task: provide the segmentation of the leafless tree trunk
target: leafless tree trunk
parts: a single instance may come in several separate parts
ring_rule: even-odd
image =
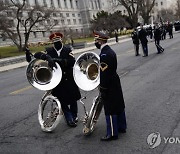
[[[180,20],[180,0],[176,0],[176,5],[177,3],[176,8],[176,15],[178,20]]]
[[[139,6],[138,3],[139,0],[118,0],[119,3],[116,5],[120,5],[124,6],[128,13],[129,18],[131,26],[133,27],[137,27],[138,21]]]
[[[151,12],[155,4],[155,1],[157,0],[139,0],[138,2],[140,15],[141,15],[144,21],[144,24],[149,24],[149,20],[151,16],[150,12]]]

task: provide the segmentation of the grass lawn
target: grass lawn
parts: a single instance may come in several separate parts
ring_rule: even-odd
[[[4,47],[0,47],[0,59],[3,58],[17,56],[26,54],[23,52],[19,52],[16,46],[8,46]],[[74,39],[74,43],[83,42],[92,42],[94,41],[94,37],[87,37],[89,38],[84,38]],[[34,47],[30,47],[30,49],[32,53],[40,51],[44,51],[47,46],[36,46]],[[124,35],[125,35],[132,32],[132,30],[128,30],[130,31],[126,31]],[[122,33],[121,34],[122,36]]]
[[[81,42],[93,42],[94,41],[94,37],[90,37],[88,38],[83,38],[75,39],[74,41],[75,43],[78,42],[76,43]]]
[[[4,47],[0,47],[0,58],[12,57],[15,56],[23,55],[26,53],[22,52],[19,52],[16,46],[6,46]],[[30,47],[30,49],[32,53],[40,51],[44,51],[47,46],[37,46],[35,47]],[[79,38],[81,39],[76,39],[75,38],[74,43],[82,42],[86,42],[84,41],[88,42],[92,42],[94,38]]]
[[[0,58],[3,58],[17,56],[23,55],[26,53],[22,52],[19,52],[16,46],[8,46],[4,47],[0,47]],[[33,52],[42,51],[46,48],[44,46],[40,46],[38,47],[32,47],[29,49]]]

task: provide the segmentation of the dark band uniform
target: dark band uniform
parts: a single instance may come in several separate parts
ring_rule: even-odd
[[[107,128],[107,132],[106,136],[118,136],[118,132],[125,131],[126,129],[126,123],[125,110],[124,112],[125,107],[123,95],[121,86],[120,79],[116,71],[117,69],[117,60],[116,53],[111,49],[109,45],[105,44],[106,45],[101,48],[100,59],[101,66],[100,69],[100,92],[103,93],[103,101],[105,114],[106,118]],[[108,38],[109,37],[100,32],[95,32],[95,39],[98,39],[107,40]]]
[[[146,30],[142,28],[139,32],[139,39],[140,39],[143,51],[144,57],[148,56],[148,43],[147,34]]]
[[[156,47],[158,52],[157,51],[158,54],[164,51],[165,50],[161,47],[160,43],[161,37],[162,32],[161,32],[160,28],[156,27],[154,30],[154,38]]]
[[[138,56],[139,54],[139,40],[138,31],[136,28],[132,33],[131,35],[132,39],[135,49],[135,55]]]
[[[35,58],[38,58],[43,59],[41,58],[45,55],[44,54],[48,55],[52,58],[57,58],[57,62],[58,62],[62,70],[62,78],[60,83],[52,90],[52,94],[58,98],[61,104],[65,117],[67,121],[74,121],[77,116],[77,99],[78,101],[81,97],[79,89],[76,84],[73,77],[73,68],[75,61],[75,59],[72,52],[70,48],[67,48],[63,46],[61,50],[59,56],[57,50],[53,47],[51,47],[46,49],[46,53],[37,53],[35,54]],[[55,39],[61,39],[63,35],[60,33],[54,33],[49,37],[52,41]],[[70,105],[70,108],[67,106]]]

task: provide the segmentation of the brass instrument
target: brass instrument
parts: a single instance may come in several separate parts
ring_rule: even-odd
[[[85,91],[90,91],[94,89],[99,85],[100,81],[100,69],[99,64],[100,62],[99,57],[96,53],[92,52],[86,52],[82,54],[77,58],[77,59],[74,65],[73,73],[74,75],[74,79],[79,88]]]
[[[48,65],[48,62],[43,60],[37,59],[33,59],[29,64],[26,70],[26,72],[27,78],[30,84],[34,87],[40,90],[50,90],[57,86],[60,82],[62,77],[62,71],[58,63],[56,63],[57,68],[54,67],[52,70]]]
[[[49,132],[53,131],[56,128],[63,116],[63,113],[61,109],[61,105],[58,99],[51,94],[51,89],[55,88],[60,82],[62,77],[62,71],[58,63],[55,63],[57,68],[54,67],[52,70],[48,65],[48,62],[43,60],[35,59],[29,63],[29,64],[26,70],[27,79],[32,86],[40,90],[44,90],[46,91],[40,102],[38,110],[38,118],[42,131]]]
[[[92,52],[85,52],[78,57],[74,65],[73,73],[74,77],[74,79],[79,88],[85,91],[90,91],[94,89],[99,85],[100,81],[100,59],[98,55],[96,53]],[[99,96],[96,96],[93,101],[92,106],[89,113],[87,111],[85,105],[83,101],[86,97],[83,97],[80,101],[84,108],[85,114],[84,118],[83,119],[84,128],[83,129],[83,133],[84,135],[88,135],[92,133],[94,131],[95,125],[101,112],[103,106]]]

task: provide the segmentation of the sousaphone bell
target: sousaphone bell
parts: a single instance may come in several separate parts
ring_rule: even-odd
[[[94,89],[99,85],[100,81],[100,59],[98,55],[96,53],[92,52],[86,52],[82,54],[77,58],[77,59],[74,65],[73,72],[74,79],[79,88],[85,91],[90,91]]]
[[[47,61],[42,60],[38,59],[33,59],[29,64],[26,70],[26,75],[29,82],[32,86],[40,90],[50,90],[54,88],[60,83],[62,76],[62,71],[58,63],[55,63],[55,64],[57,68],[53,67],[53,69],[50,68]]]

